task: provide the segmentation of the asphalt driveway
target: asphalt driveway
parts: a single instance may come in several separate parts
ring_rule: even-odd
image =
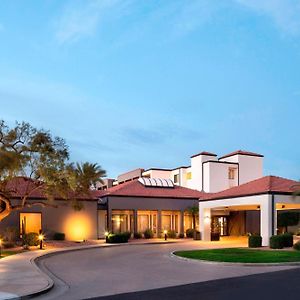
[[[51,274],[54,274],[55,288],[48,293],[40,296],[35,299],[84,299],[88,298],[134,292],[196,283],[226,278],[237,277],[274,271],[290,269],[292,267],[262,267],[228,266],[186,261],[170,257],[170,252],[175,250],[192,249],[199,248],[204,246],[196,242],[185,242],[187,243],[152,245],[133,245],[119,246],[111,248],[98,248],[58,254],[41,260],[41,268]]]

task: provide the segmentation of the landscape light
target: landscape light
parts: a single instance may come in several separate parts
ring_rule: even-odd
[[[108,243],[108,239],[109,233],[108,231],[105,231],[105,237],[106,243]]]
[[[167,230],[164,230],[164,238],[166,242],[167,239]]]
[[[38,238],[40,242],[40,249],[42,250],[43,249],[43,245],[44,235],[43,234],[39,234],[38,237]]]

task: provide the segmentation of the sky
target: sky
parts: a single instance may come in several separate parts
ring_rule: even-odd
[[[300,156],[299,127],[300,108],[300,0],[81,0],[46,0],[42,1],[26,0],[20,1],[0,0],[0,118],[12,126],[15,121],[26,121],[36,127],[49,130],[55,135],[65,138],[70,148],[71,160],[96,162],[106,169],[109,177],[114,177],[123,172],[136,168],[173,168],[190,163],[190,156],[203,150],[222,155],[240,149],[264,154],[264,173],[300,180]]]

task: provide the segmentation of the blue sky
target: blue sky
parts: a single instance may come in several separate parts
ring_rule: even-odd
[[[65,138],[70,147],[72,160],[98,162],[107,170],[110,177],[137,167],[173,167],[189,163],[189,156],[202,150],[211,151],[221,155],[240,148],[265,154],[265,173],[299,179],[300,157],[299,141],[300,91],[300,0],[126,0],[64,1],[58,0],[30,1],[19,1],[1,0],[0,7],[0,117],[11,124],[16,120],[28,121],[35,126],[51,130],[54,134]]]

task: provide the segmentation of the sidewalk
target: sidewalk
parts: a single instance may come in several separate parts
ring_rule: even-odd
[[[94,245],[59,248],[30,251],[10,256],[0,259],[0,300],[5,299],[19,299],[25,297],[27,297],[47,291],[53,287],[53,281],[37,267],[35,260],[42,256],[61,252],[82,250],[91,248],[112,247],[123,245],[129,246],[132,245],[153,244],[179,242],[180,240],[175,241],[173,240],[165,241],[161,239],[152,239],[147,241],[143,240],[134,241],[127,244],[106,244],[105,242]]]

